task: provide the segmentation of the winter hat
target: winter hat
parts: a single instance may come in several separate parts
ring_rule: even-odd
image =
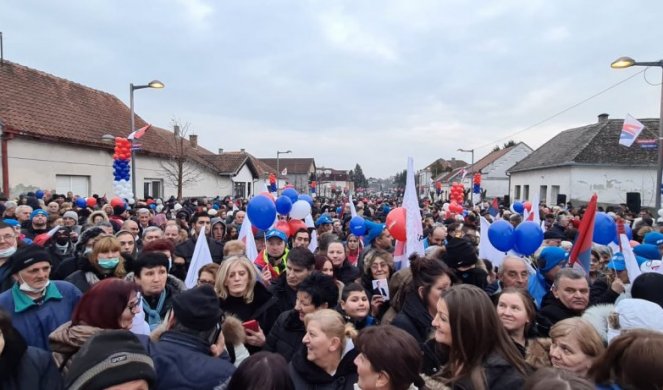
[[[663,332],[663,308],[652,302],[643,299],[631,298],[621,299],[616,305],[615,310],[619,317],[619,329],[608,328],[608,342],[625,330],[636,329],[636,328],[645,329]]]
[[[545,265],[540,268],[540,272],[544,274],[551,270],[556,266],[566,262],[569,254],[562,249],[558,247],[545,247],[539,255],[539,260],[545,261]]]
[[[41,247],[34,245],[29,245],[18,249],[9,259],[11,265],[12,275],[39,262],[46,262],[51,263],[51,259],[48,253]]]
[[[11,218],[5,218],[7,219],[3,219],[3,221],[4,223],[13,227],[17,227],[20,226],[19,222],[15,219]]]
[[[213,288],[207,285],[203,285],[183,292],[174,297],[172,305],[174,314],[177,321],[184,326],[193,330],[206,331],[215,327],[220,321],[222,314],[219,304],[218,298]]]
[[[63,214],[63,218],[71,218],[77,221],[78,221],[78,215],[75,211],[69,210],[71,211],[68,211]]]
[[[655,260],[662,259],[658,249],[658,246],[653,244],[642,244],[633,248],[633,252],[637,255],[645,258],[649,260]]]
[[[647,300],[656,303],[663,308],[663,274],[655,272],[649,272],[639,275],[632,283],[631,294],[633,298],[638,298]]]
[[[449,237],[446,246],[446,253],[444,256],[444,260],[447,265],[452,268],[456,268],[473,265],[479,260],[475,249],[471,242],[463,238]]]
[[[76,252],[83,252],[87,244],[90,240],[106,232],[100,227],[93,227],[89,228],[82,232],[76,244]]]
[[[562,233],[556,230],[549,230],[544,233],[544,239],[547,240],[551,240],[553,239],[558,240],[562,240],[566,238]]]
[[[115,216],[119,216],[124,213],[127,209],[127,206],[124,204],[120,205],[113,206],[113,215]]]
[[[366,228],[365,243],[367,245],[371,245],[376,238],[380,236],[386,227],[386,225],[366,220],[365,223]]]
[[[643,240],[643,244],[649,244],[658,245],[656,246],[663,244],[663,234],[655,231],[653,231],[644,235]]]
[[[36,209],[31,213],[30,218],[31,220],[38,215],[42,215],[43,216],[48,217],[48,212],[42,209]]]
[[[147,381],[150,387],[154,386],[156,379],[156,374],[152,358],[148,355],[143,346],[135,335],[125,330],[108,330],[99,333],[88,340],[72,358],[71,366],[65,377],[65,388],[72,390],[99,390],[132,381],[142,379]]]

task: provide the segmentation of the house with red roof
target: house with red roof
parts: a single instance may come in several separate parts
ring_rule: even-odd
[[[130,132],[130,109],[116,96],[37,70],[5,60],[0,66],[0,158],[2,191],[13,198],[23,192],[42,189],[87,196],[94,193],[112,195],[114,137],[126,137]],[[265,167],[257,164],[257,160],[243,150],[239,152],[214,153],[200,146],[196,134],[184,139],[176,130],[172,131],[153,125],[138,141],[140,148],[136,153],[136,198],[155,197],[167,197],[177,194],[177,188],[166,168],[178,154],[185,157],[185,169],[198,177],[183,187],[183,197],[227,195],[248,197],[252,194],[257,183],[265,179]],[[135,123],[137,129],[146,126],[148,122],[136,114]]]

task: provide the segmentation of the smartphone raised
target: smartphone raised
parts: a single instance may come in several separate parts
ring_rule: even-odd
[[[259,326],[258,322],[254,319],[255,320],[250,320],[242,323],[242,325],[245,329],[249,329],[255,332],[258,332],[259,330]]]

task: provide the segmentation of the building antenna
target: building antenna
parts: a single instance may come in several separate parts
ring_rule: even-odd
[[[4,65],[3,44],[3,34],[4,33],[0,32],[0,66]]]

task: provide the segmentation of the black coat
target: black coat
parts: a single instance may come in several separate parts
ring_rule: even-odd
[[[495,390],[509,390],[522,389],[524,384],[525,376],[519,373],[515,367],[514,367],[501,356],[496,353],[491,353],[486,359],[483,364],[484,371],[486,379],[486,389]],[[457,390],[473,390],[474,388],[471,384],[469,378],[463,378],[453,384],[452,389]]]
[[[264,349],[271,352],[279,353],[289,362],[295,353],[302,345],[302,340],[306,332],[304,324],[299,318],[299,314],[296,310],[291,310],[280,314],[267,337]]]
[[[269,291],[278,299],[276,304],[279,313],[280,313],[294,309],[296,301],[296,290],[294,290],[287,285],[286,274],[282,274],[276,281],[275,283],[270,286]]]
[[[195,238],[191,238],[176,246],[175,252],[175,256],[180,257],[185,259],[187,265],[187,269],[191,261],[194,251],[197,239]],[[216,241],[209,238],[207,238],[208,246],[212,259],[214,263],[220,264],[223,259],[223,246]]]
[[[0,389],[7,390],[40,389],[52,389],[57,390],[62,389],[63,384],[61,375],[51,357],[51,354],[41,349],[29,346],[22,354],[18,362],[12,362],[14,366],[12,367],[11,372],[1,372],[5,370],[0,370]],[[5,353],[7,353],[9,348],[5,348]]]
[[[562,320],[574,317],[579,316],[583,313],[574,311],[564,306],[560,300],[555,298],[552,302],[542,307],[537,316],[537,328],[538,334],[542,337],[548,337],[550,329],[553,325]]]
[[[602,278],[599,278],[591,285],[590,290],[590,305],[605,304],[614,304],[616,300],[620,294],[616,292],[611,289],[611,284],[606,280]]]
[[[421,344],[425,343],[429,337],[432,329],[432,318],[430,314],[422,301],[415,292],[408,292],[401,310],[390,324],[407,331],[410,334]]]
[[[254,290],[254,297],[252,303],[247,303],[241,298],[229,297],[224,300],[220,300],[220,307],[224,312],[233,314],[243,322],[251,320],[257,320],[266,337],[267,336],[275,322],[281,312],[278,309],[277,303],[278,299],[271,294],[261,283],[256,283]],[[261,349],[247,345],[247,349],[253,354]]]
[[[346,285],[355,282],[359,278],[361,274],[359,270],[356,266],[352,266],[346,258],[340,268],[334,268],[334,277],[341,282]]]
[[[322,369],[306,358],[306,348],[302,346],[293,357],[288,368],[295,390],[352,390],[358,379],[357,370],[354,361],[358,353],[355,349],[346,352],[340,362],[334,375],[330,375]]]

